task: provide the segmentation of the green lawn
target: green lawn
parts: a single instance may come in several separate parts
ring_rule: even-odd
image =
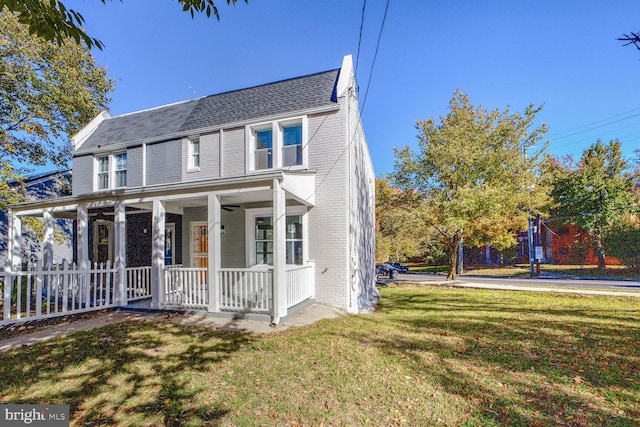
[[[70,403],[73,425],[168,425],[277,426],[442,425],[585,426],[596,425],[637,426],[640,419],[640,301],[629,298],[443,288],[406,285],[385,287],[377,313],[329,320],[268,335],[250,335],[181,326],[170,323],[127,323],[91,331],[0,355],[0,401],[22,403]]]

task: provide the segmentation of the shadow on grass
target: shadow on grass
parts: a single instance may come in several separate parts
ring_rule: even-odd
[[[219,399],[205,400],[211,394],[210,383],[206,380],[212,367],[232,357],[235,352],[252,341],[252,335],[182,326],[168,323],[139,322],[113,325],[86,332],[79,332],[62,339],[6,353],[0,357],[0,395],[3,401],[18,403],[70,404],[71,416],[76,425],[91,424],[96,425],[181,425],[185,422],[210,423],[223,417],[232,409],[221,404]]]
[[[640,342],[640,310],[636,302],[619,298],[561,297],[545,294],[491,292],[471,290],[405,289],[383,290],[379,311],[364,322],[378,322],[385,330],[363,327],[350,332],[351,338],[374,346],[412,369],[415,375],[425,374],[450,394],[462,396],[480,406],[473,421],[486,425],[600,425],[636,426],[640,420],[640,360],[637,355]]]

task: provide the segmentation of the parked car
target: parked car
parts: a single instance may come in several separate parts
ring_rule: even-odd
[[[385,264],[380,264],[376,265],[376,278],[381,275],[387,276],[391,279],[397,278],[398,272],[399,274],[399,269],[390,264],[384,263]]]
[[[408,273],[409,271],[409,267],[396,262],[397,263],[390,263],[390,265],[396,268],[401,273]]]

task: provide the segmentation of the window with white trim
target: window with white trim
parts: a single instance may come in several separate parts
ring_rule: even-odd
[[[258,170],[302,167],[306,166],[306,153],[305,146],[307,117],[297,118],[247,126],[246,130],[247,144],[247,164],[248,170]]]
[[[282,154],[282,166],[289,166],[302,165],[302,124],[296,124],[295,125],[283,126],[282,129],[283,141]]]
[[[109,189],[109,156],[101,156],[97,158],[97,190]]]
[[[127,187],[127,152],[119,152],[96,157],[96,182],[95,186],[96,190],[103,190],[113,188]]]
[[[274,249],[273,220],[270,209],[257,209],[252,212],[248,211],[247,226],[253,229],[253,233],[248,236],[252,239],[247,246],[251,252],[249,254],[249,261],[250,265],[261,264],[273,265]],[[285,236],[286,254],[285,252],[286,264],[291,265],[300,265],[304,264],[305,243],[304,238],[304,209],[294,209],[294,212],[290,212],[286,215]]]
[[[272,129],[255,130],[255,144],[254,157],[255,159],[254,170],[269,169],[273,167],[273,133]]]
[[[114,155],[115,159],[115,180],[114,187],[126,187],[127,183],[127,153],[125,152],[123,153],[118,153]]]
[[[199,137],[189,138],[189,170],[199,170],[200,166],[200,141]]]

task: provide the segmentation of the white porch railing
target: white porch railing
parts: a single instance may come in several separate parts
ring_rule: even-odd
[[[2,289],[2,297],[0,304],[2,316],[0,324],[6,324],[78,313],[114,307],[116,300],[116,271],[109,262],[100,265],[96,264],[91,268],[83,270],[72,264],[65,263],[47,268],[40,262],[34,265],[29,265],[25,271],[0,271],[0,281]]]
[[[132,267],[126,268],[127,280],[127,297],[128,301],[134,301],[149,298],[152,296],[151,287],[151,266],[143,266],[141,267]]]
[[[268,312],[271,304],[273,276],[273,268],[260,269],[250,268],[222,268],[219,271],[220,295],[219,293],[220,309],[230,311],[245,311]]]
[[[292,307],[307,299],[314,297],[314,269],[313,265],[305,265],[303,266],[292,266],[286,268],[287,292],[287,307]]]
[[[172,266],[164,267],[164,290],[161,294],[162,304],[188,308],[207,309],[208,303],[207,268],[184,268]]]

